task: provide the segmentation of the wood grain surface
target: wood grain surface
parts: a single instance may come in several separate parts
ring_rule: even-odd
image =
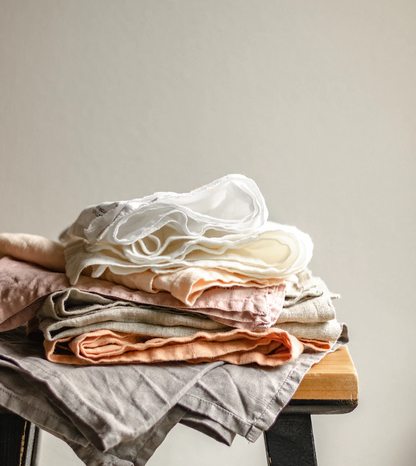
[[[305,376],[293,397],[294,400],[358,400],[358,375],[347,347],[343,346],[334,352],[327,355],[317,364],[313,366]]]

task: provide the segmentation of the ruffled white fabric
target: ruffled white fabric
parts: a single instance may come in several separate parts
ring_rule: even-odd
[[[66,272],[72,284],[76,283],[81,272],[88,267],[92,267],[92,276],[100,277],[107,268],[114,274],[125,275],[149,270],[155,273],[165,273],[189,267],[216,268],[257,278],[286,278],[304,269],[312,257],[313,244],[309,236],[294,227],[267,221],[268,212],[263,198],[255,182],[241,175],[229,175],[187,194],[161,193],[130,201],[107,203],[85,209],[74,224],[59,237],[65,244]]]
[[[61,242],[66,243],[75,238],[84,238],[90,244],[104,241],[110,244],[134,245],[144,254],[149,256],[167,254],[172,250],[184,253],[202,238],[211,245],[221,244],[223,235],[230,235],[229,240],[236,239],[259,228],[267,221],[268,211],[262,194],[254,181],[242,175],[228,175],[188,193],[159,192],[142,198],[128,201],[108,202],[84,209],[74,224],[62,233],[60,237]]]

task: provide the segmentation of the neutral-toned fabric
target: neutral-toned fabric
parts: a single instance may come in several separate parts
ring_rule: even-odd
[[[230,328],[204,316],[190,312],[148,305],[142,305],[120,300],[114,300],[95,294],[81,291],[73,288],[51,294],[47,297],[38,311],[39,328],[47,340],[55,340],[70,336],[75,336],[96,330],[106,329],[164,338],[189,336],[203,330],[208,332],[230,330]]]
[[[65,248],[66,272],[72,284],[76,284],[79,277],[87,267],[92,269],[92,275],[98,277],[107,269],[118,275],[137,273],[149,270],[155,273],[166,273],[189,267],[214,268],[262,279],[285,279],[299,272],[305,268],[312,257],[313,245],[309,236],[292,226],[283,225],[269,221],[249,236],[237,242],[231,239],[223,247],[213,249],[203,248],[199,246],[185,255],[174,258],[164,255],[155,257],[142,253],[138,254],[136,244],[131,245],[132,252],[128,250],[128,246],[103,242],[91,244],[81,239],[76,239],[67,244]],[[183,239],[183,245],[188,242]]]
[[[61,338],[53,341],[45,340],[44,344],[48,360],[52,362],[83,365],[92,364],[158,363],[175,361],[193,363],[217,361],[223,361],[238,365],[256,363],[262,366],[272,367],[281,365],[298,358],[304,349],[304,345],[312,348],[316,351],[327,351],[331,345],[327,342],[315,342],[308,340],[303,344],[295,337],[280,329],[269,329],[258,333],[235,329],[229,331],[212,333],[200,332],[188,337],[152,338],[132,333],[124,333],[108,330],[100,330],[84,333],[75,337]]]
[[[128,201],[107,202],[99,205],[88,207],[82,211],[77,220],[61,234],[60,241],[67,242],[74,237],[82,237],[92,244],[104,239],[111,244],[130,244],[139,239],[150,239],[151,249],[161,254],[174,242],[183,237],[194,239],[202,236],[213,239],[220,238],[229,233],[236,233],[242,235],[254,231],[267,221],[268,211],[262,194],[254,181],[242,175],[230,174],[187,193],[159,192],[141,198]],[[157,233],[165,228],[169,234],[162,239],[157,237]]]
[[[27,340],[22,328],[0,334],[0,404],[66,441],[83,461],[92,465],[143,466],[176,422],[188,423],[202,432],[229,444],[236,433],[253,442],[273,424],[276,417],[292,397],[304,375],[314,363],[318,362],[326,353],[304,352],[296,360],[277,367],[262,368],[256,365],[240,366],[219,362],[195,364],[183,364],[179,363],[78,366],[51,363],[44,358],[44,350],[41,343]],[[347,341],[345,334],[332,348]],[[187,419],[186,412],[193,413]]]
[[[244,288],[238,287],[213,289],[205,291],[196,301],[193,306],[187,306],[175,298],[169,293],[164,292],[152,294],[138,290],[134,290],[103,280],[82,276],[77,284],[77,288],[82,291],[86,291],[111,298],[138,303],[192,311],[205,315],[225,325],[253,330],[267,328],[275,323],[283,305],[285,288],[284,284],[261,289],[257,288]],[[50,271],[35,265],[5,257],[0,260],[0,331],[16,328],[33,318],[45,298],[53,292],[64,290],[70,287],[69,281],[65,274]]]
[[[301,299],[297,301],[285,299],[283,308],[279,315],[278,322],[321,322],[331,320],[336,317],[336,311],[331,299],[325,292],[320,295],[310,296],[306,299]],[[308,294],[310,292],[304,292]]]
[[[297,275],[297,281],[287,282],[287,286],[285,292],[285,298],[282,311],[279,315],[278,323],[287,322],[300,322],[304,323],[311,322],[311,323],[328,321],[336,318],[336,312],[332,301],[340,296],[329,291],[325,283],[318,277],[314,277],[310,270],[306,269]]]
[[[284,330],[299,338],[328,341],[337,341],[342,330],[342,324],[335,319],[323,322],[309,322],[305,323],[299,322],[291,322],[277,323],[272,328]]]
[[[54,271],[65,272],[65,267],[64,248],[62,244],[50,240],[41,236],[21,233],[0,233],[0,258],[6,256],[10,256],[16,259],[33,263]]]
[[[101,279],[120,284],[129,288],[155,293],[162,291],[168,292],[185,304],[191,306],[204,291],[216,287],[230,287],[234,286],[245,287],[257,287],[262,288],[281,284],[283,279],[262,279],[229,272],[218,269],[206,269],[195,267],[185,268],[170,273],[158,274],[149,271],[124,275],[113,274],[108,268],[100,275]],[[53,271],[65,272],[64,245],[43,237],[35,235],[16,233],[0,233],[0,258],[6,255],[19,260],[39,265]],[[89,276],[93,271],[89,269],[84,269],[83,274]],[[288,279],[295,283],[298,278],[294,275]]]
[[[341,298],[339,294],[330,291],[324,281],[320,278],[312,275],[312,272],[307,268],[296,275],[296,280],[289,282],[286,291],[285,307],[289,307],[299,302],[326,294],[328,296],[332,299],[336,299]]]
[[[167,291],[183,303],[190,306],[194,305],[203,292],[212,288],[229,288],[234,286],[243,287],[251,287],[263,288],[280,284],[286,280],[275,278],[259,278],[247,276],[237,273],[233,273],[219,269],[195,267],[190,267],[167,273],[155,273],[148,270],[140,273],[133,273],[122,275],[114,273],[108,268],[100,275],[100,278],[125,286],[132,289],[137,289],[153,293],[161,291]],[[296,275],[289,277],[289,281],[296,281]]]

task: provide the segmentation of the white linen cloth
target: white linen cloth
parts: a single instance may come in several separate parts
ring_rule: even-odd
[[[189,237],[210,239],[215,243],[216,238],[229,234],[246,234],[255,230],[267,221],[268,211],[262,194],[254,181],[242,175],[227,175],[206,185],[187,193],[159,192],[137,199],[126,201],[108,202],[98,205],[88,207],[82,211],[76,222],[61,234],[60,240],[65,243],[74,237],[85,238],[91,245],[103,240],[111,244],[129,245],[138,242],[143,248],[144,253],[161,255],[173,243],[182,239],[189,240]],[[185,248],[192,245],[186,243]]]
[[[267,221],[268,213],[264,200],[255,182],[241,175],[229,175],[186,194],[160,193],[129,201],[107,203],[86,208],[71,226],[61,234],[60,240],[65,243],[66,272],[72,284],[76,283],[82,271],[88,267],[92,267],[92,276],[99,277],[108,269],[115,275],[125,275],[149,270],[155,273],[165,273],[189,267],[216,268],[258,278],[287,278],[305,268],[312,256],[313,245],[309,236],[294,227]]]

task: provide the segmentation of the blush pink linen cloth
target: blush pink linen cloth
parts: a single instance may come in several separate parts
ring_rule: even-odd
[[[108,269],[99,278],[136,290],[141,290],[150,293],[157,293],[161,291],[169,292],[176,298],[188,306],[192,306],[204,291],[217,287],[227,288],[235,286],[265,288],[283,283],[283,279],[262,279],[211,268],[207,269],[196,267],[191,267],[161,274],[148,271],[123,275],[117,274]],[[7,255],[20,260],[36,264],[54,271],[65,272],[64,245],[40,236],[20,233],[0,233],[0,257]],[[83,275],[90,276],[91,269],[85,269]],[[294,275],[290,280],[297,280]]]
[[[262,366],[275,367],[297,359],[306,347],[314,351],[329,351],[331,342],[307,340],[301,341],[283,330],[275,329],[268,329],[261,332],[255,332],[239,329],[229,331],[212,333],[200,332],[188,337],[151,338],[129,333],[116,332],[109,330],[99,330],[83,334],[76,337],[69,337],[54,341],[44,340],[44,345],[47,358],[51,362],[82,365],[138,363],[155,363],[179,361],[193,363],[223,361],[238,365],[255,363]]]
[[[240,288],[240,287],[212,289],[206,291],[198,298],[193,306],[187,306],[175,298],[170,293],[162,292],[153,294],[138,290],[133,290],[104,280],[82,276],[76,286],[79,290],[94,293],[111,298],[138,303],[185,310],[202,314],[228,326],[243,328],[250,330],[267,328],[274,325],[282,309],[285,292],[285,284],[264,288]],[[46,297],[54,292],[70,288],[69,280],[64,273],[54,272],[30,263],[15,260],[9,257],[3,257],[0,261],[0,331],[10,330],[24,324],[36,315],[37,311]]]

